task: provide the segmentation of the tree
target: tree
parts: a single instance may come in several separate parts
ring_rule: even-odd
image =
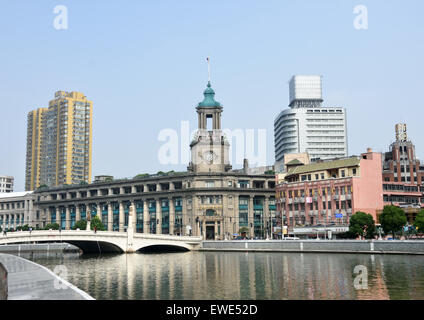
[[[424,209],[421,209],[419,213],[417,215],[415,219],[414,226],[415,227],[417,228],[418,233],[424,233]]]
[[[106,231],[105,227],[104,226],[99,217],[95,216],[96,217],[92,218],[90,226],[91,230],[94,230],[94,227],[96,227],[97,231]]]
[[[361,237],[365,237],[369,239],[374,237],[376,232],[374,219],[373,218],[371,214],[368,214],[364,212],[359,211],[352,215],[350,219],[349,232],[355,236],[355,238],[359,236]]]
[[[245,237],[247,232],[248,233],[249,232],[249,228],[247,227],[242,227],[239,229],[239,233],[241,237],[244,233]]]
[[[72,230],[76,230],[78,228],[81,230],[86,230],[87,222],[87,221],[83,219],[84,220],[77,221],[75,224],[72,228]]]
[[[149,174],[145,173],[143,174],[139,174],[134,177],[135,178],[144,178],[149,177]]]
[[[391,205],[385,205],[382,213],[380,216],[380,222],[383,229],[386,234],[392,233],[394,239],[397,232],[399,232],[403,226],[407,223],[405,212],[401,208]]]
[[[44,229],[47,230],[51,229],[54,230],[59,230],[60,227],[58,223],[50,223],[49,225],[48,223]]]

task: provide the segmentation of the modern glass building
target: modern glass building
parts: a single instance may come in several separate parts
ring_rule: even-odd
[[[275,155],[276,163],[276,170],[279,171],[284,159],[284,154],[307,152],[312,160],[346,157],[348,153],[347,140],[346,113],[345,108],[337,107],[322,107],[322,91],[321,76],[293,76],[289,84],[290,90],[290,96],[289,107],[281,112],[276,118],[274,122]]]

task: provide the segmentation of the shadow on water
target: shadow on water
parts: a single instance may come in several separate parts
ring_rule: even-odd
[[[155,245],[151,246],[145,247],[137,251],[137,253],[149,254],[154,253],[154,254],[163,253],[173,253],[184,252],[188,252],[189,250],[185,248],[175,246],[163,245]]]

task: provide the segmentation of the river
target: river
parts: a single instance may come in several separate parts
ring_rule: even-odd
[[[20,255],[53,270],[59,270],[59,275],[97,299],[169,299],[173,300],[192,299],[220,300],[231,299],[270,299],[274,300],[301,299],[424,299],[424,256],[392,255],[290,253],[197,252],[185,252],[181,253],[164,253],[108,255],[85,255],[69,254],[28,256]]]

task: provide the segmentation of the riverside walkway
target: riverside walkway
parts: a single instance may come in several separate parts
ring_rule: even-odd
[[[94,300],[91,296],[58,276],[48,269],[31,261],[13,255],[5,254],[0,254],[0,263],[4,266],[8,273],[7,279],[8,287],[8,300]]]

